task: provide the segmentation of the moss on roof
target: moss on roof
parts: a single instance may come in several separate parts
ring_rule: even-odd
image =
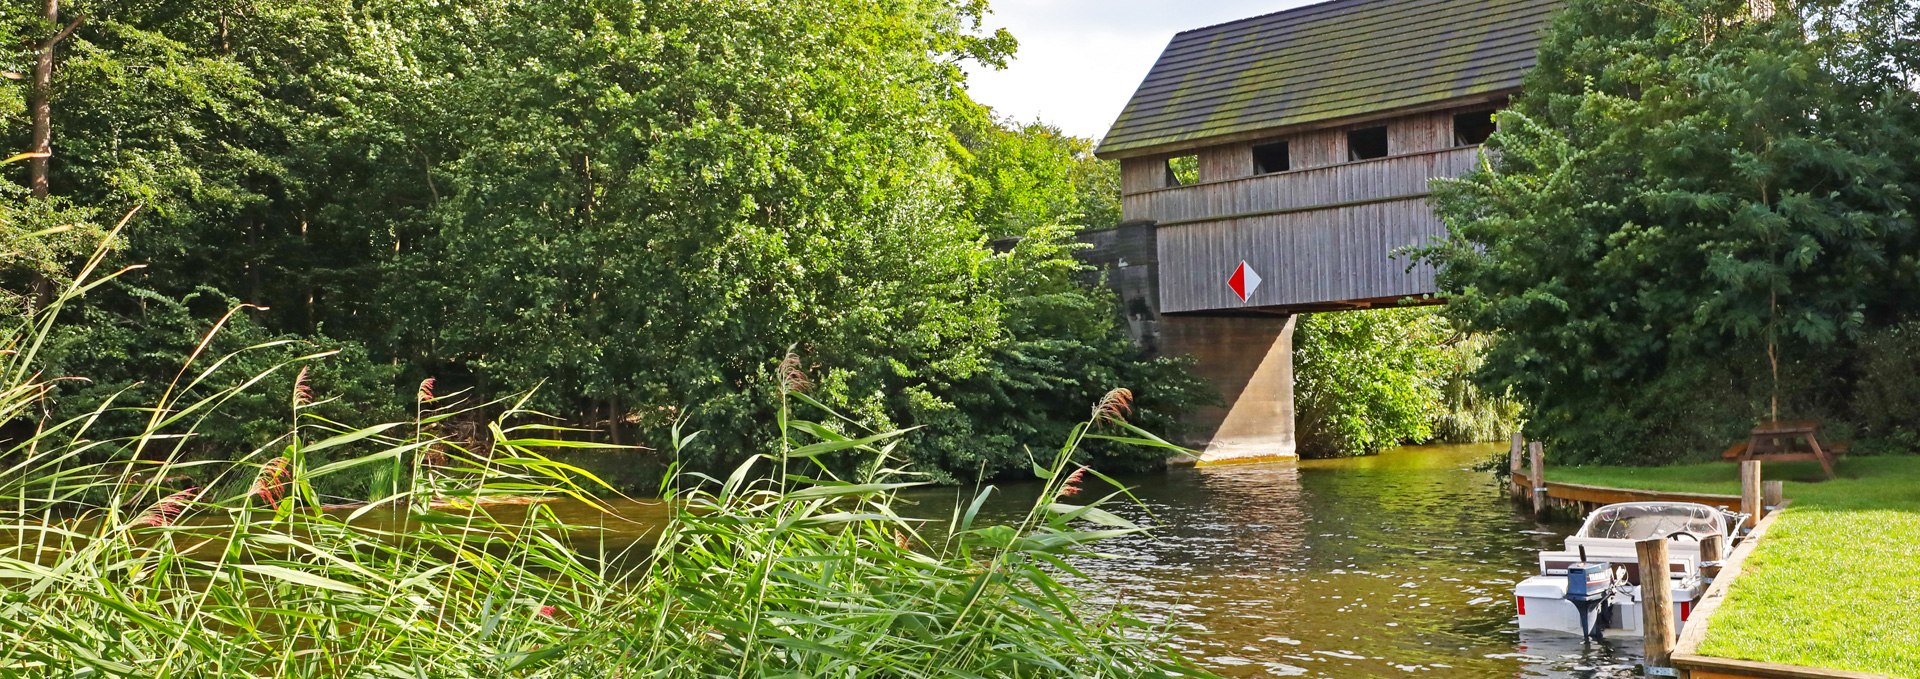
[[[1534,62],[1541,33],[1560,0],[1337,0],[1176,34],[1100,146],[1100,155],[1124,156],[1136,151],[1229,135],[1418,106],[1515,89]]]

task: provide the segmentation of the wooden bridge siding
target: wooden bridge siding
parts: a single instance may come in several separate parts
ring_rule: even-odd
[[[1289,155],[1293,168],[1301,170],[1331,166],[1347,162],[1348,158],[1345,129],[1325,129],[1308,132],[1289,139]]]
[[[1199,180],[1204,183],[1230,180],[1254,176],[1254,166],[1251,149],[1252,143],[1239,143],[1209,147],[1199,152]]]
[[[1478,156],[1478,146],[1394,156],[1382,159],[1224,181],[1135,193],[1123,197],[1123,209],[1128,220],[1152,220],[1166,226],[1201,220],[1236,217],[1250,213],[1304,209],[1322,205],[1335,205],[1425,195],[1433,177],[1457,176],[1471,169]]]
[[[1283,140],[1288,142],[1293,172],[1346,164],[1349,160],[1346,136],[1351,126],[1308,131],[1267,140],[1230,143],[1206,147],[1190,153],[1198,157],[1199,181],[1202,185],[1254,177],[1252,146]],[[1390,153],[1396,157],[1450,149],[1453,138],[1451,111],[1415,115],[1383,121],[1388,127]],[[1166,159],[1183,154],[1174,153],[1122,160],[1122,192],[1127,196],[1171,189],[1165,186],[1165,163]],[[1149,219],[1153,217],[1128,212],[1127,219]]]
[[[1121,164],[1122,174],[1122,195],[1137,194],[1161,188],[1164,181],[1165,157],[1133,158],[1123,160]]]
[[[1158,229],[1161,305],[1164,313],[1298,305],[1428,294],[1435,290],[1432,267],[1423,264],[1409,269],[1406,259],[1387,257],[1397,249],[1443,237],[1446,230],[1422,198],[1409,199],[1165,227]],[[1243,302],[1225,285],[1228,276],[1242,259],[1250,264],[1265,281],[1248,302]]]
[[[1450,110],[1411,116],[1393,121],[1389,128],[1389,146],[1391,154],[1397,155],[1449,149],[1453,144],[1453,114]]]

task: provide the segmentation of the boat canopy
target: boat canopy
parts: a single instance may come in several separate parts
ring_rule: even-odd
[[[1719,511],[1704,505],[1685,503],[1646,502],[1609,505],[1596,511],[1591,515],[1580,533],[1582,537],[1610,539],[1641,540],[1667,537],[1679,531],[1699,536],[1724,534],[1724,523]]]

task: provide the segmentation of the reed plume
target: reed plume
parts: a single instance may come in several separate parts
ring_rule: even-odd
[[[195,487],[178,492],[161,499],[135,518],[134,524],[152,527],[172,526],[185,511],[198,493],[199,488]]]
[[[291,477],[292,468],[290,459],[284,456],[274,458],[263,465],[250,489],[249,493],[271,507],[278,510],[280,500],[286,496],[286,490]]]
[[[789,353],[781,362],[778,369],[781,386],[784,391],[791,392],[804,392],[813,385],[803,370],[800,357],[794,353]]]
[[[1093,409],[1092,418],[1096,421],[1125,421],[1132,411],[1132,404],[1134,396],[1130,389],[1124,388],[1116,388],[1105,394]]]
[[[1066,478],[1059,492],[1059,497],[1073,497],[1077,495],[1081,492],[1081,484],[1088,470],[1084,465],[1078,468]]]
[[[293,403],[296,408],[311,404],[313,400],[313,392],[308,382],[308,367],[302,367],[296,377],[293,392]]]

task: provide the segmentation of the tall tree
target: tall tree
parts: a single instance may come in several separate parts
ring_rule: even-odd
[[[1082,419],[1081,406],[1112,387],[1166,376],[1168,394],[1182,394],[1177,369],[1141,357],[1120,338],[1101,296],[1079,282],[1062,226],[1107,199],[1081,143],[1038,128],[1005,130],[962,94],[965,64],[1000,64],[1013,46],[1005,33],[981,31],[982,0],[796,0],[644,0],[423,2],[419,0],[69,0],[92,17],[71,38],[55,78],[53,114],[62,149],[50,201],[110,207],[152,205],[126,239],[127,260],[150,263],[64,343],[63,366],[117,385],[152,379],[153,364],[196,318],[210,321],[240,303],[269,308],[236,320],[248,338],[300,337],[376,360],[337,378],[359,393],[396,372],[494,396],[538,385],[540,407],[621,441],[661,445],[672,422],[691,415],[717,457],[754,451],[773,361],[793,347],[809,360],[819,398],[869,426],[920,423],[957,475],[1025,469],[1024,436]],[[998,252],[990,239],[1024,236],[1022,247]],[[1006,407],[1016,395],[1046,404]]]
[[[1848,349],[1863,331],[1914,311],[1916,229],[1909,211],[1914,193],[1916,97],[1889,55],[1913,56],[1890,31],[1849,29],[1860,12],[1889,12],[1892,2],[1796,3],[1770,16],[1755,16],[1743,0],[1664,0],[1651,3],[1577,0],[1555,21],[1525,91],[1501,118],[1486,167],[1459,181],[1442,182],[1435,200],[1453,238],[1426,254],[1439,265],[1452,316],[1467,330],[1496,333],[1481,375],[1494,390],[1510,387],[1533,407],[1531,427],[1571,456],[1622,461],[1656,461],[1724,445],[1767,412],[1773,381],[1767,355],[1777,347],[1789,414],[1826,415],[1845,378]]]

